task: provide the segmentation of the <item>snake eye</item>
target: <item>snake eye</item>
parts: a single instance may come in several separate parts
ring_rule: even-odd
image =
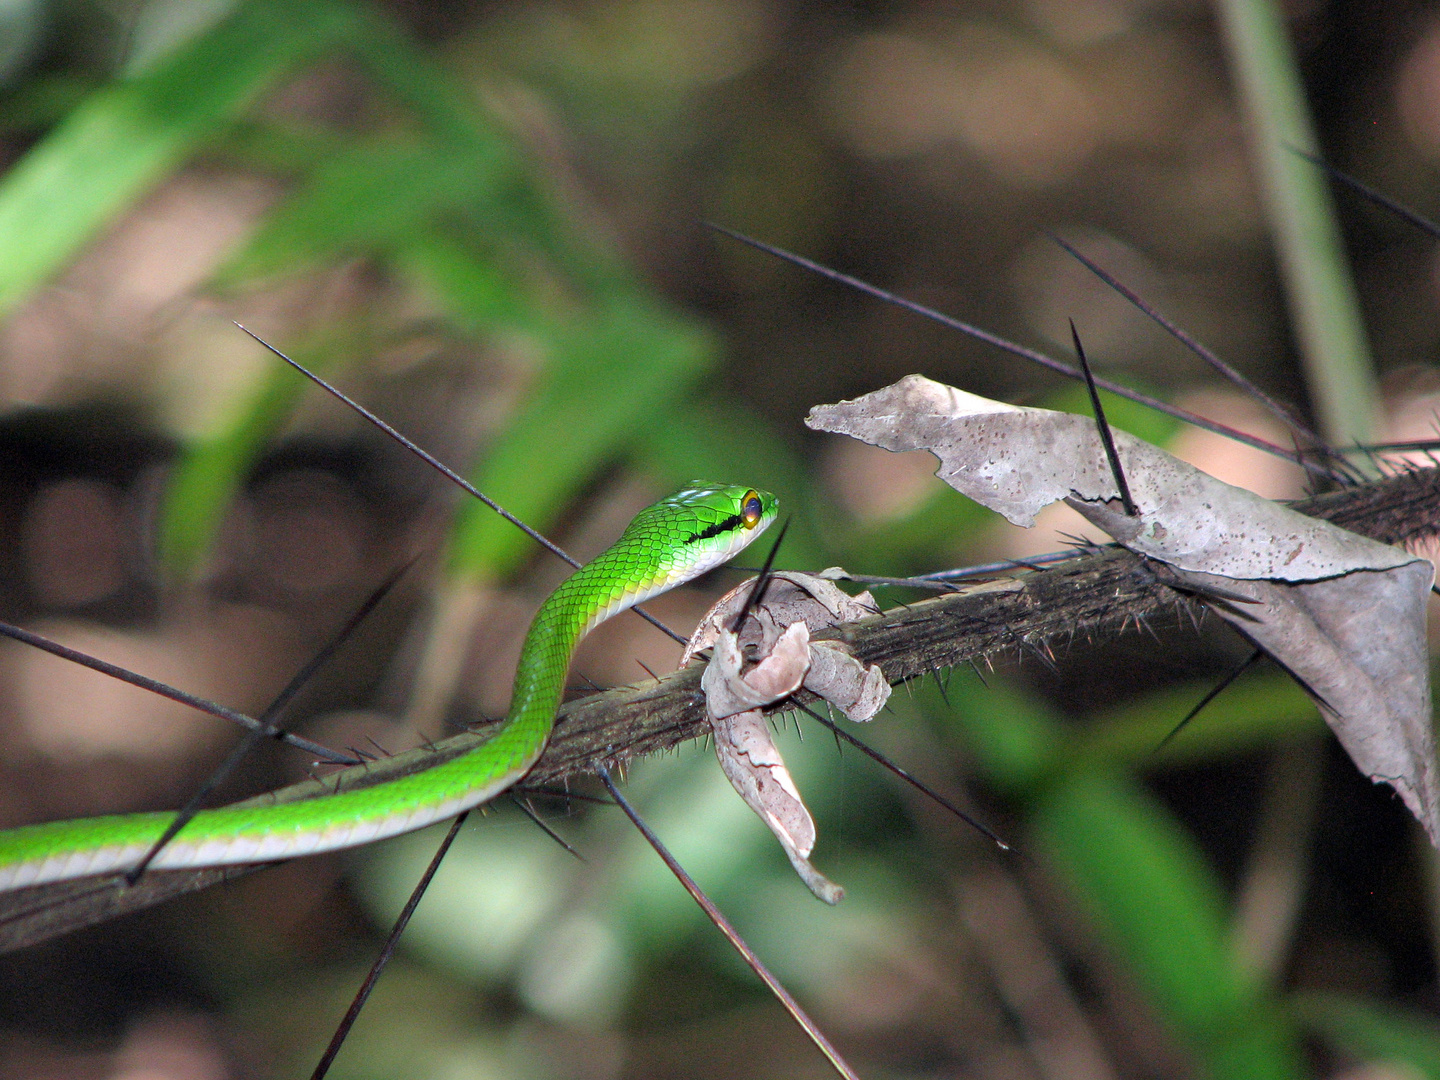
[[[752,489],[746,493],[741,503],[741,515],[743,524],[746,529],[753,529],[759,522],[763,515],[763,504],[757,492]]]

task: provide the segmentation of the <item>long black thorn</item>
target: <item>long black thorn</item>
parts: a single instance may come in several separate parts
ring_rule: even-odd
[[[1040,352],[1017,344],[970,324],[799,255],[711,222],[705,222],[706,227],[752,247],[878,299],[949,327],[1020,358],[1038,364],[1066,377],[1080,381],[1084,377],[1079,369]],[[1119,384],[1101,379],[1096,384],[1103,389],[1181,421],[1266,452],[1328,477],[1328,470],[1281,447]]]
[[[838,1074],[848,1080],[859,1080],[858,1077],[795,999],[769,970],[723,914],[693,880],[621,793],[604,766],[598,766],[596,772],[611,795],[685,889],[746,963],[750,967],[826,1058]]]
[[[1168,580],[1157,575],[1162,582],[1174,590],[1204,601],[1251,607],[1262,604],[1263,600],[1211,585],[1178,579]]]
[[[860,751],[992,841],[1003,851],[1016,850],[993,831],[887,757],[843,729],[840,725],[798,702],[792,702],[796,707],[833,732],[838,740],[842,739]]]
[[[550,825],[541,818],[527,799],[521,799],[512,789],[509,793],[510,799],[515,806],[548,836],[579,861],[586,862],[584,856],[555,831]]]
[[[375,414],[318,375],[312,372],[236,320],[235,325],[267,350],[293,368],[317,386],[348,407],[460,488],[477,499],[542,546],[574,568],[579,569],[581,564],[560,547],[486,495],[464,478]],[[687,640],[636,605],[632,610],[682,645]]]
[[[1224,676],[1221,681],[1208,692],[1164,737],[1156,746],[1151,753],[1157,753],[1164,749],[1206,706],[1234,683],[1241,675],[1258,661],[1264,654],[1262,650],[1256,648],[1243,661]]]
[[[1263,604],[1262,600],[1211,584],[1182,578],[1169,564],[1146,558],[1142,564],[1156,581],[1178,592],[1206,601],[1234,605],[1252,606]]]
[[[974,659],[969,659],[968,662],[975,675],[986,689],[991,689],[984,673]]]
[[[661,678],[642,661],[636,658],[636,662],[646,673],[654,681],[658,682]]]
[[[1272,660],[1286,674],[1323,710],[1335,716],[1343,716],[1341,712],[1332,706],[1326,698],[1301,675],[1272,656]],[[1254,644],[1253,640],[1244,635],[1243,628],[1238,631],[1249,641]]]
[[[457,816],[397,919],[379,955],[371,968],[312,1074],[311,1080],[323,1080],[370,995],[379,977],[391,958],[401,936],[446,854],[468,816],[467,811]]]
[[[754,608],[758,607],[762,600],[771,580],[771,568],[788,528],[791,519],[787,518],[782,524],[752,589],[750,591],[743,606],[732,624],[732,632],[738,635],[745,619]]]
[[[1059,668],[1053,657],[1049,656],[1033,643],[1028,641],[1022,641],[1020,645],[1022,658],[1027,652],[1038,660],[1052,674],[1058,677],[1060,676]]]
[[[135,885],[155,858],[194,817],[206,800],[234,771],[251,751],[264,739],[280,737],[285,731],[276,723],[283,712],[321,667],[326,664],[419,559],[417,554],[386,577],[351,616],[337,633],[300,669],[259,717],[259,726],[248,731],[172,819],[166,829],[135,866],[126,872],[125,878],[130,887]]]
[[[214,716],[231,721],[251,730],[261,727],[259,721],[243,713],[102,660],[11,624],[0,622],[0,634],[79,665]],[[317,757],[325,763],[346,766],[360,764],[359,760],[299,736],[286,734],[278,737],[282,741]]]
[[[930,670],[935,680],[937,690],[940,694],[944,703],[947,708],[952,708],[948,695],[948,688],[942,680],[938,667],[932,663],[930,666]]]
[[[1082,370],[1100,438],[1126,515],[1133,518],[1140,516],[1129,489],[1108,422],[1105,415],[1094,377],[1073,319],[1068,322],[1076,355]]]
[[[1295,418],[1284,406],[1267,394],[1242,374],[1149,303],[1108,271],[1057,234],[1051,233],[1050,238],[1074,258],[1214,370],[1261,404],[1296,435],[1315,445],[1324,446],[1323,441]],[[1295,453],[1300,456],[1298,446]]]
[[[1337,168],[1321,158],[1292,145],[1287,145],[1288,150],[1319,168],[1330,176],[1373,204],[1395,215],[1415,227],[1435,238],[1440,239],[1440,225],[1428,219],[1353,176]]]

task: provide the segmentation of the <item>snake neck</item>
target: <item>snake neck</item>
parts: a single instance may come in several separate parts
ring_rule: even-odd
[[[531,625],[521,650],[506,724],[496,738],[543,747],[562,699],[571,657],[582,638],[600,622],[725,562],[756,535],[745,529],[719,527],[741,520],[726,508],[678,506],[674,500],[696,492],[687,492],[647,509],[632,522],[616,543],[565,580],[544,602]]]
[[[523,739],[547,736],[562,700],[571,659],[578,644],[595,625],[645,598],[651,590],[636,589],[632,578],[628,589],[621,586],[624,578],[609,551],[565,580],[544,602],[527,632],[517,666],[504,734]]]

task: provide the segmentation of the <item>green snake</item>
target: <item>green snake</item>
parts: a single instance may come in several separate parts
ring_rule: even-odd
[[[196,868],[271,861],[356,846],[420,828],[488,801],[521,780],[545,750],[562,697],[571,658],[580,640],[596,625],[627,608],[692,579],[732,558],[774,521],[778,506],[772,494],[740,486],[697,483],[641,511],[613,545],[564,581],[544,602],[528,630],[517,667],[511,705],[494,736],[470,751],[434,767],[368,787],[342,791],[348,770],[340,773],[332,794],[288,803],[232,806],[200,811],[149,864],[156,869]],[[98,817],[25,826],[0,833],[0,891],[42,883],[129,870],[148,852],[173,819],[173,813],[156,812]]]

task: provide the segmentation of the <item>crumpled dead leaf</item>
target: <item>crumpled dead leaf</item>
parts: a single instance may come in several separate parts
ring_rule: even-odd
[[[840,623],[852,622],[881,612],[868,590],[852,597],[822,576],[790,571],[774,571],[761,605],[752,610],[740,632],[740,647],[754,646],[757,655],[768,657],[788,627],[803,623],[812,633]],[[859,664],[842,641],[810,641],[810,663],[802,686],[837,707],[852,721],[868,721],[888,702],[890,687],[879,667]],[[732,625],[748,598],[752,583],[748,582],[731,590],[712,607],[690,638],[681,662],[682,666],[701,651],[714,645],[726,626]],[[770,704],[793,690],[764,702]]]
[[[803,685],[856,720],[868,720],[887,702],[890,688],[879,667],[862,665],[841,642],[810,641],[810,631],[878,612],[868,593],[853,598],[822,578],[790,572],[775,573],[761,604],[751,610],[739,635],[728,629],[744,606],[753,582],[738,587],[717,603],[691,638],[682,663],[709,646],[716,650],[702,678],[718,761],[737,792],[776,835],[796,872],[819,899],[833,905],[843,897],[843,889],[820,874],[808,860],[817,838],[814,823],[775,745],[763,708],[792,694]],[[762,659],[746,670],[745,649],[749,648]]]
[[[1139,515],[1125,515],[1094,421],[1086,417],[1002,404],[914,375],[870,395],[813,409],[806,421],[810,428],[845,434],[894,451],[927,449],[942,462],[936,474],[951,486],[1020,525],[1031,526],[1038,509],[1061,498],[1134,552],[1174,567],[1182,583],[1250,597],[1256,604],[1215,604],[1217,612],[1294,674],[1318,697],[1327,720],[1359,768],[1373,780],[1391,783],[1440,847],[1440,800],[1435,769],[1425,637],[1425,600],[1435,573],[1431,563],[1223,483],[1147,443],[1116,429],[1113,439]]]
[[[743,656],[736,635],[722,630],[715,642],[715,655],[702,676],[701,685],[706,694],[708,708],[712,717],[722,719],[740,712],[760,708],[787,697],[800,687],[810,667],[808,626],[803,622],[796,622],[787,628],[767,655],[742,676]]]

